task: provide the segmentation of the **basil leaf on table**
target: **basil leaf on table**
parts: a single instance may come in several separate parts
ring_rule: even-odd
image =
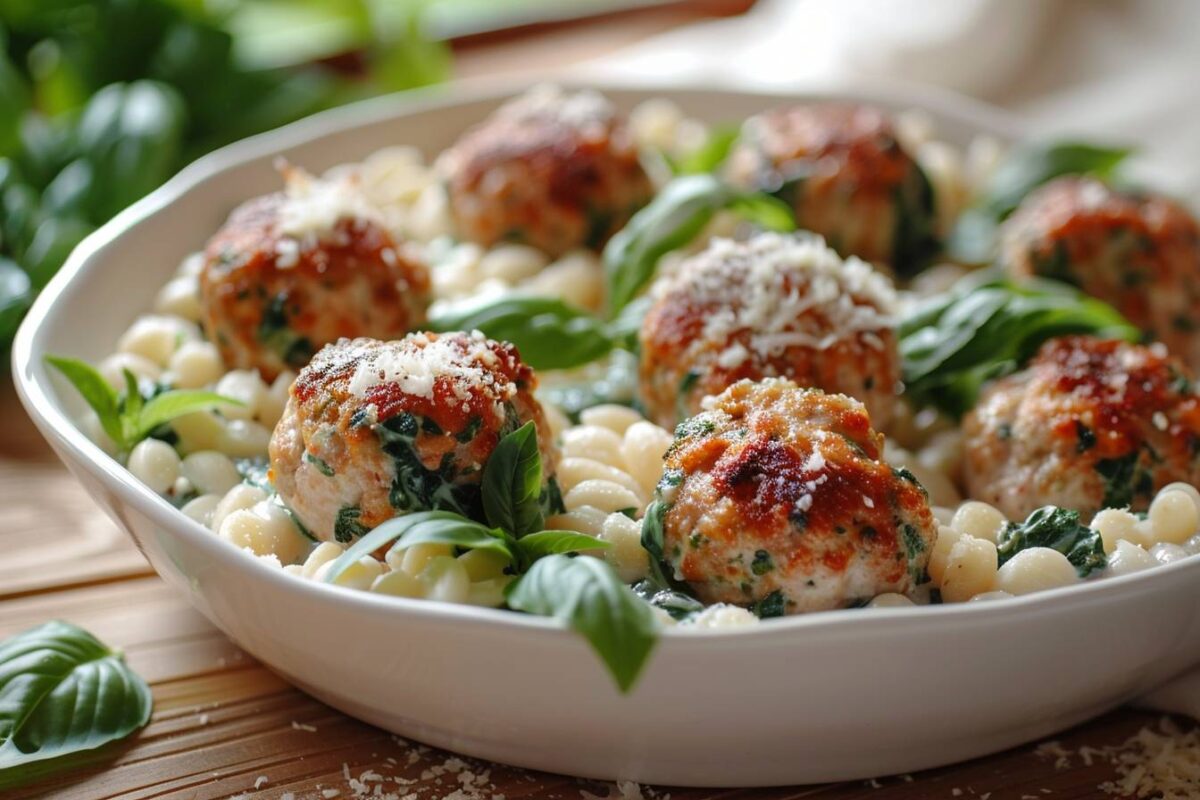
[[[587,312],[570,306],[557,298],[526,296],[507,296],[463,305],[445,312],[429,320],[429,329],[436,331],[464,331],[479,330],[492,339],[509,342],[516,346],[525,362],[535,369],[544,370],[565,369],[594,361],[609,353],[615,345],[606,323]]]
[[[608,296],[610,315],[619,313],[653,277],[662,256],[691,242],[703,229],[717,211],[730,208],[764,226],[776,230],[795,230],[795,223],[790,211],[783,212],[787,205],[762,200],[763,194],[742,192],[709,173],[681,176],[667,184],[650,203],[637,212],[609,242],[602,253],[609,289]]]
[[[644,667],[657,639],[657,625],[650,607],[637,597],[608,564],[599,559],[584,556],[550,555],[534,562],[527,573],[507,587],[506,596],[510,608],[536,615],[557,618],[584,637],[604,662],[620,690],[627,693]]]
[[[1067,175],[1090,175],[1103,179],[1111,178],[1131,151],[1124,148],[1110,148],[1075,142],[1018,144],[1004,157],[987,182],[979,199],[960,216],[948,238],[946,246],[948,254],[957,260],[974,264],[988,263],[997,255],[999,226],[1031,191],[1055,178]]]
[[[906,394],[920,404],[932,405],[959,417],[974,406],[984,382],[1019,370],[1045,340],[1062,335],[1083,334],[1137,341],[1141,334],[1112,307],[1069,286],[1045,279],[1026,280],[1020,283],[969,275],[947,294],[917,305],[901,322],[899,347]]]
[[[146,724],[150,716],[152,701],[148,685],[124,663],[121,653],[111,650],[81,628],[55,620],[0,642],[0,788],[10,787],[34,776],[28,764],[95,748],[124,737]]]
[[[1010,522],[1000,532],[997,545],[998,565],[1003,565],[1022,550],[1033,547],[1047,547],[1062,553],[1075,568],[1081,578],[1108,565],[1100,533],[1080,523],[1079,512],[1050,505],[1034,510],[1023,522]]]
[[[533,422],[527,422],[515,431],[503,437],[488,458],[483,470],[481,491],[483,508],[487,521],[492,525],[507,531],[518,537],[541,529],[544,521],[540,501],[543,472],[538,444],[537,431]]]

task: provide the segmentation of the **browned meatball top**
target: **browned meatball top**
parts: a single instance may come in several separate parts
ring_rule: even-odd
[[[882,460],[883,436],[874,431],[863,405],[847,397],[800,389],[784,379],[759,382],[740,381],[708,403],[706,410],[679,426],[675,443],[668,452],[658,498],[669,506],[663,518],[663,555],[679,577],[690,583],[702,600],[756,605],[761,614],[795,613],[848,606],[887,591],[904,592],[920,581],[937,532],[925,491],[910,474],[894,469]]]
[[[986,389],[977,406],[964,421],[966,478],[971,495],[995,504],[1011,518],[1021,518],[1042,505],[1053,504],[1078,510],[1086,517],[1107,506],[1145,509],[1156,491],[1174,480],[1200,484],[1200,402],[1191,376],[1181,362],[1168,356],[1160,344],[1150,347],[1073,335],[1047,342],[1025,370],[1001,380]]]
[[[439,168],[446,177],[451,210],[460,236],[486,246],[502,241],[526,242],[555,257],[577,247],[598,249],[652,196],[653,188],[638,159],[637,150],[625,124],[605,98],[593,92],[566,93],[543,86],[506,104],[480,126],[469,131],[439,159]]]
[[[1162,342],[1194,369],[1200,368],[1200,227],[1193,216],[1178,203],[1157,194],[1120,191],[1092,178],[1063,177],[1047,184],[1028,196],[1004,226],[1003,263],[1016,276],[1038,275],[1068,282],[1116,307],[1127,319]]]
[[[799,226],[822,235],[839,253],[893,266],[899,273],[915,270],[937,247],[934,231],[935,211],[931,186],[916,162],[900,145],[889,117],[877,107],[830,103],[792,106],[769,111],[748,120],[727,167],[733,181],[777,194],[793,206]]]
[[[353,189],[301,177],[292,177],[289,191],[257,198],[239,206],[207,245],[200,283],[205,327],[229,368],[256,368],[268,381],[287,368],[299,369],[322,347],[343,337],[395,338],[424,322],[431,281],[426,266],[388,232],[368,206],[354,202]]]

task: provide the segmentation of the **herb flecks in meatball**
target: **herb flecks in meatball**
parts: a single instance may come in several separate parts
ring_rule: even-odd
[[[417,333],[396,341],[343,340],[322,349],[298,377],[270,445],[272,478],[282,499],[309,530],[320,539],[347,542],[392,517],[414,511],[442,509],[479,517],[479,485],[483,467],[501,437],[532,419],[537,427],[545,474],[551,481],[557,457],[542,409],[533,396],[537,378],[511,345],[495,342],[478,333]]]
[[[468,132],[438,160],[439,171],[444,175],[455,225],[462,237],[488,247],[504,240],[532,245],[555,257],[577,248],[599,249],[652,196],[653,188],[639,161],[635,144],[624,122],[606,98],[593,91],[570,93],[543,85],[505,104],[482,124]]]
[[[901,146],[888,116],[877,107],[833,103],[785,107],[747,119],[738,144],[729,160],[729,176],[738,184],[774,193],[794,208],[799,226],[822,235],[840,253],[890,265],[902,274],[917,270],[936,250],[934,197],[931,185],[918,164]]]
[[[1200,227],[1193,216],[1178,203],[1156,194],[1120,191],[1092,178],[1068,177],[1055,180],[1028,196],[1004,226],[1003,262],[1008,271],[1017,277],[1035,275],[1066,281],[1114,306],[1131,322],[1165,344],[1194,370],[1200,368]]]
[[[396,241],[350,180],[323,181],[286,167],[287,191],[254,199],[239,207],[208,243],[200,282],[206,332],[218,347],[227,367],[258,370],[267,381],[287,369],[299,369],[323,346],[344,337],[395,338],[424,323],[431,283],[427,268],[406,246]]]
[[[661,280],[640,331],[640,395],[650,417],[666,428],[699,411],[703,397],[718,394],[739,380],[783,376],[802,386],[848,395],[865,403],[877,425],[888,423],[901,373],[894,329],[895,295],[889,280],[855,257],[844,261],[816,236],[765,233],[745,242],[715,239],[707,249],[682,263],[676,273]]]
[[[757,382],[741,381],[706,403],[706,410],[678,426],[675,443],[668,452],[658,494],[667,511],[662,515],[663,556],[678,579],[686,581],[703,601],[734,603],[751,607],[764,617],[854,606],[885,592],[903,593],[921,582],[937,531],[924,490],[911,475],[882,461],[883,437],[874,431],[863,405],[845,396],[800,389],[786,380]]]
[[[1200,484],[1200,402],[1191,376],[1180,361],[1167,355],[1162,345],[1143,346],[1079,336],[1050,340],[1023,371],[998,381],[985,390],[977,407],[964,419],[966,479],[970,495],[999,507],[1010,519],[1021,519],[1040,506],[1053,505],[1078,510],[1085,520],[1103,508],[1127,506],[1144,511],[1158,489],[1174,481]]]

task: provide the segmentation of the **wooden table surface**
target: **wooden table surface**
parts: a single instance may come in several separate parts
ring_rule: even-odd
[[[481,763],[404,741],[333,710],[299,692],[236,647],[156,577],[131,543],[96,507],[47,448],[18,405],[8,379],[0,379],[0,416],[7,424],[0,451],[0,638],[55,618],[77,623],[126,653],[129,663],[152,685],[155,707],[150,725],[130,739],[76,759],[70,768],[5,794],[5,800],[31,798],[197,800],[327,800],[362,797],[416,800],[579,799],[599,797],[701,799],[818,797],[830,800],[857,798],[982,798],[989,800],[1101,797],[1100,785],[1117,777],[1109,761],[1072,759],[1067,767],[1029,746],[952,767],[874,781],[762,790],[705,790],[607,785]],[[548,69],[602,53],[685,20],[674,11],[582,29],[570,29],[539,36],[534,43],[505,42],[464,52],[459,59],[459,75],[519,73]],[[1123,709],[1057,737],[1066,750],[1119,745],[1157,716]],[[931,702],[929,718],[913,724],[936,724],[937,713],[954,713]]]

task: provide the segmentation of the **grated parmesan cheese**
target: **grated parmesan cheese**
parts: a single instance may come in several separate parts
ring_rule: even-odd
[[[350,175],[328,180],[315,177],[304,171],[284,163],[278,166],[285,179],[285,201],[278,211],[278,232],[285,238],[277,247],[276,266],[282,269],[293,267],[298,263],[300,251],[313,248],[320,242],[329,240],[337,235],[337,225],[344,220],[368,221],[382,224],[382,215],[368,200],[355,179]]]
[[[542,84],[533,87],[524,93],[501,106],[494,114],[495,119],[520,124],[543,122],[555,122],[580,130],[599,125],[606,125],[615,115],[615,109],[611,102],[601,94],[593,90],[568,92],[556,85]]]
[[[348,345],[357,349],[348,355],[358,363],[347,387],[352,395],[363,397],[375,386],[393,383],[410,396],[433,399],[436,382],[442,380],[454,396],[466,405],[474,391],[484,391],[495,399],[497,406],[517,393],[516,385],[502,377],[500,359],[488,344],[488,339],[478,330],[469,334],[440,336],[416,333],[396,341],[384,343],[368,340],[355,340]]]
[[[867,345],[881,350],[883,342],[878,333],[895,327],[898,297],[889,280],[857,257],[844,260],[819,237],[811,234],[784,235],[764,232],[744,242],[715,238],[707,249],[682,263],[676,275],[664,282],[662,291],[684,294],[702,306],[716,309],[707,316],[701,337],[720,350],[716,360],[723,368],[734,368],[753,356],[771,358],[796,345],[821,350],[859,334]],[[748,347],[742,343],[748,333]]]
[[[1081,747],[1076,753],[1087,766],[1099,760],[1106,760],[1115,768],[1117,780],[1104,782],[1097,788],[1111,796],[1138,798],[1158,798],[1162,800],[1189,800],[1200,795],[1200,727],[1185,731],[1170,719],[1163,717],[1155,729],[1144,727],[1120,745],[1111,747]],[[1070,769],[1072,753],[1063,748],[1059,742],[1046,742],[1035,750],[1036,755],[1055,759],[1055,769]]]

